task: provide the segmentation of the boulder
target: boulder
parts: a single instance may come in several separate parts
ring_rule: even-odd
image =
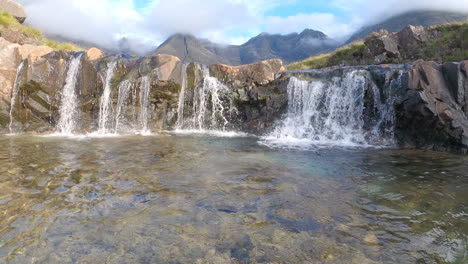
[[[105,53],[101,50],[97,48],[94,47],[87,50],[86,55],[89,61],[94,61],[101,58],[105,56]]]
[[[444,74],[443,66],[434,62],[418,61],[413,64],[408,76],[408,90],[405,97],[400,100],[396,105],[397,117],[397,138],[400,143],[417,147],[443,151],[452,151],[462,153],[467,153],[468,149],[468,119],[462,109],[461,105],[457,103],[449,79],[451,78]]]
[[[277,78],[278,74],[285,71],[282,61],[279,59],[272,59],[259,62],[252,64],[237,66],[231,66],[220,64],[212,65],[211,67],[216,77],[217,73],[221,73],[223,79],[228,79],[232,81],[236,84],[259,84],[261,85],[269,83]]]
[[[25,11],[24,10],[23,6],[15,1],[11,0],[0,0],[0,12],[4,12],[12,14],[20,23],[22,23],[26,20],[27,16]]]
[[[400,55],[398,43],[398,39],[395,34],[386,34],[381,36],[377,35],[374,35],[367,39],[366,38],[365,46],[366,44],[368,54],[373,57],[376,64],[391,63],[398,59]]]
[[[430,39],[430,35],[426,29],[426,28],[422,26],[418,26],[408,25],[401,31],[396,34],[399,40],[399,45],[406,48],[406,47],[410,47],[416,44],[417,44],[428,41]]]

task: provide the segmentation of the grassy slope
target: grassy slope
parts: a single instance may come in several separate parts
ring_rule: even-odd
[[[66,50],[79,51],[83,49],[73,44],[69,43],[58,43],[54,41],[48,39],[43,35],[41,31],[32,27],[21,24],[9,13],[0,13],[0,32],[6,28],[11,28],[17,30],[26,36],[27,38],[35,40],[39,42],[56,50]]]
[[[431,27],[429,28],[437,37],[421,44],[417,48],[418,52],[412,56],[416,57],[409,59],[409,53],[406,57],[403,51],[402,54],[406,59],[397,62],[400,63],[410,62],[417,59],[432,60],[442,62],[455,61],[459,61],[468,59],[468,23],[455,23],[451,24]],[[285,67],[290,70],[319,69],[343,64],[350,65],[361,65],[374,63],[374,58],[366,57],[364,52],[366,47],[364,42],[354,42],[333,52],[309,58],[305,60],[291,64]],[[368,38],[373,36],[379,34],[371,34]]]

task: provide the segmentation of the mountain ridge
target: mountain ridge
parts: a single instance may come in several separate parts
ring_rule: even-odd
[[[291,33],[286,35],[276,34],[262,33],[257,36],[252,38],[242,45],[225,45],[212,42],[206,39],[199,39],[189,34],[175,34],[170,37],[157,48],[152,54],[167,54],[179,57],[182,61],[189,62],[197,62],[207,64],[213,64],[213,62],[221,64],[238,65],[248,64],[264,60],[279,58],[286,62],[291,62],[319,54],[319,53],[333,50],[337,46],[337,42],[330,38],[322,32],[310,29],[306,29],[300,33]]]

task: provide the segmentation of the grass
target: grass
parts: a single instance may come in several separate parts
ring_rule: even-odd
[[[431,60],[436,61],[441,63],[446,62],[460,61],[468,59],[468,23],[455,23],[430,27],[428,29],[431,35],[435,37],[414,47],[410,47],[408,51],[400,50],[403,57],[398,63],[412,62],[418,59]],[[318,69],[323,68],[340,65],[362,65],[374,63],[374,59],[365,54],[366,42],[354,42],[333,52],[312,57],[286,66],[288,70]],[[370,34],[366,39],[376,38],[389,33],[385,31]]]
[[[349,64],[349,62],[358,63],[368,63],[364,59],[364,51],[365,47],[364,42],[360,41],[358,42],[354,42],[348,45],[338,49],[333,52],[312,57],[305,60],[288,65],[285,67],[289,70],[317,69],[329,67],[337,65],[345,64]]]
[[[83,49],[76,45],[69,43],[59,43],[48,39],[43,35],[41,31],[35,28],[19,23],[12,15],[8,13],[0,12],[0,32],[6,28],[11,28],[17,30],[27,37],[27,38],[35,40],[45,45],[50,47],[55,50],[64,50],[79,51]]]
[[[430,28],[432,34],[438,36],[424,43],[419,48],[418,57],[434,60],[441,62],[458,61],[464,60],[468,58],[468,23],[455,23],[451,24],[436,26]]]

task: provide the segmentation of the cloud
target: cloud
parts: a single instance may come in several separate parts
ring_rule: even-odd
[[[27,23],[39,28],[48,34],[57,35],[70,39],[94,43],[110,49],[118,49],[120,40],[125,37],[125,45],[135,52],[144,53],[154,48],[171,35],[177,33],[188,33],[217,42],[239,44],[262,32],[287,34],[293,32],[299,32],[307,28],[319,30],[334,38],[343,39],[361,27],[409,10],[428,9],[468,12],[468,1],[452,0],[385,0],[380,1],[370,0],[317,0],[312,3],[308,0],[98,0],[18,0],[24,5],[28,15]],[[300,12],[292,13],[284,12],[290,7],[296,7]]]
[[[356,17],[358,17],[362,20],[362,24],[374,23],[408,11],[419,10],[437,10],[459,12],[463,12],[468,13],[468,1],[460,0],[410,0],[412,1],[404,0],[387,0],[383,1],[367,0],[332,0],[332,5],[336,8],[340,9]]]
[[[266,18],[267,21],[265,30],[270,33],[276,33],[287,34],[293,32],[300,32],[306,28],[309,28],[321,31],[332,37],[337,38],[350,35],[353,31],[353,27],[349,24],[340,22],[334,14],[324,13],[313,13],[309,14],[302,14],[286,17],[271,16]]]
[[[169,1],[161,1],[154,6],[154,10],[150,15],[148,20],[149,26],[156,29],[163,34],[184,33],[190,33],[196,35],[212,31],[227,31],[235,27],[240,27],[255,23],[255,18],[249,14],[249,9],[246,4],[226,1],[212,0],[195,1],[191,0],[171,0]]]

